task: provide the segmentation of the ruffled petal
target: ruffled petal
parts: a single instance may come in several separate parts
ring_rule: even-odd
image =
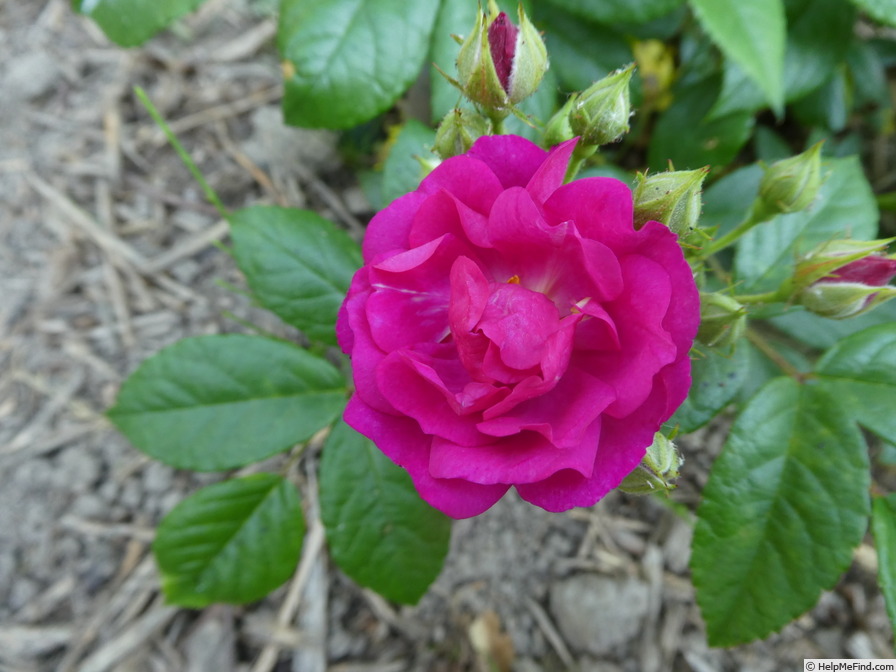
[[[547,152],[525,138],[511,135],[497,135],[495,136],[483,136],[476,140],[466,155],[484,162],[497,177],[504,189],[516,186],[524,188],[545,160]]]
[[[429,471],[429,459],[431,438],[424,435],[415,422],[409,419],[393,417],[378,412],[353,396],[347,405],[344,417],[346,423],[373,441],[380,450],[395,463],[407,470],[420,496],[432,506],[449,516],[458,519],[479,515],[495,504],[508,490],[509,486],[504,484],[482,485],[459,479],[448,479],[434,478]]]
[[[362,245],[362,253],[365,263],[370,263],[380,258],[385,254],[408,249],[408,236],[415,214],[426,198],[424,194],[415,191],[402,196],[395,200],[386,208],[377,213],[372,219],[367,227]]]
[[[438,438],[433,441],[430,463],[430,471],[435,477],[464,479],[481,485],[504,484],[523,484],[540,482],[551,474],[573,471],[583,478],[590,476],[600,441],[601,423],[599,419],[587,428],[580,443],[570,448],[558,448],[536,432],[524,432],[487,445],[471,447],[460,445]]]

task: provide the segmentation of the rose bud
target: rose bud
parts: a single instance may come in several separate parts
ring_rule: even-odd
[[[656,492],[668,492],[677,486],[669,481],[679,478],[679,467],[683,464],[683,460],[672,441],[662,434],[658,432],[641,463],[623,480],[617,489],[630,494],[650,494]]]
[[[690,171],[670,171],[656,174],[649,177],[644,174],[638,173],[636,187],[634,192],[635,226],[640,227],[648,221],[659,221],[681,236],[696,228],[702,209],[701,188],[710,168],[706,167],[701,169]]]
[[[566,102],[551,118],[546,125],[543,138],[543,145],[546,147],[552,147],[573,138],[576,134],[572,130],[569,119],[570,114],[575,104],[578,94],[574,93],[568,98]]]
[[[582,137],[582,142],[588,145],[597,146],[615,142],[629,131],[629,120],[631,113],[629,84],[636,65],[632,64],[627,67],[617,71],[595,83],[578,96],[569,117],[570,125],[574,133]]]
[[[742,337],[746,327],[746,312],[744,308],[739,302],[727,295],[720,293],[701,293],[700,299],[701,311],[701,321],[697,336],[698,340],[707,346],[721,348],[727,348],[732,346]]]
[[[801,154],[775,163],[766,169],[759,186],[759,201],[770,217],[776,214],[800,211],[808,207],[815,199],[823,182],[821,171],[821,147],[823,143],[819,142]]]
[[[433,149],[443,159],[462,154],[468,151],[476,139],[489,133],[489,122],[473,110],[457,108],[448,112],[438,127],[434,143]]]
[[[793,285],[796,289],[800,290],[831,274],[838,269],[863,258],[882,253],[895,238],[868,241],[846,240],[828,241],[816,247],[798,260],[794,274]]]
[[[548,67],[547,52],[543,40],[520,6],[518,11],[519,27],[515,26],[503,11],[498,13],[495,4],[490,1],[490,14],[480,13],[473,31],[462,44],[457,63],[460,87],[465,95],[472,101],[491,111],[507,114],[509,106],[519,103],[532,94],[538,87]]]
[[[806,289],[799,296],[799,301],[810,312],[832,319],[844,319],[860,315],[889,300],[896,297],[896,287],[887,285],[896,274],[896,259],[886,256],[870,255],[839,268],[833,273],[822,278]]]

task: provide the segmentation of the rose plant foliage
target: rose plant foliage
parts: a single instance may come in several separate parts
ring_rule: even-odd
[[[161,522],[154,547],[167,600],[188,607],[259,599],[289,578],[299,558],[306,517],[320,515],[331,560],[355,581],[396,602],[416,603],[436,578],[448,551],[451,519],[481,515],[510,491],[549,512],[592,506],[611,491],[667,497],[679,475],[694,481],[673,442],[733,408],[730,433],[696,505],[675,505],[695,526],[689,564],[710,645],[726,646],[764,637],[810,609],[847,569],[871,522],[880,561],[880,582],[893,622],[896,615],[896,497],[891,465],[896,463],[896,304],[894,238],[878,238],[879,209],[896,195],[875,196],[858,160],[858,118],[880,131],[893,116],[884,68],[892,54],[852,29],[859,10],[895,26],[896,14],[865,0],[791,1],[677,0],[596,3],[429,0],[281,0],[277,40],[285,68],[284,113],[287,123],[345,129],[386,110],[431,62],[431,119],[405,119],[388,134],[383,172],[363,171],[360,181],[375,211],[361,242],[314,212],[260,205],[229,213],[187,158],[207,197],[230,222],[233,255],[253,299],[302,334],[299,340],[233,333],[184,339],[149,358],[125,381],[109,417],[138,449],[177,468],[223,472],[286,453],[278,473],[231,476],[185,500]],[[199,5],[199,0],[74,0],[114,41],[131,45]],[[318,469],[319,501],[297,487],[296,464]],[[141,91],[137,93],[183,156],[188,156]]]
[[[672,231],[656,221],[634,229],[631,189],[616,179],[595,177],[562,184],[576,140],[569,141],[547,152],[521,137],[507,135],[480,138],[467,154],[445,160],[412,192],[396,200],[371,221],[363,245],[365,266],[355,275],[336,328],[342,347],[352,358],[355,392],[346,410],[345,420],[409,472],[422,498],[455,519],[482,514],[514,485],[522,498],[553,512],[596,503],[640,463],[656,432],[686,397],[690,384],[690,349],[699,321],[699,298],[692,272]]]

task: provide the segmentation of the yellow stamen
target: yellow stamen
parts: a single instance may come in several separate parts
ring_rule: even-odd
[[[519,275],[514,275],[508,279],[507,282],[509,284],[520,284],[520,279]]]

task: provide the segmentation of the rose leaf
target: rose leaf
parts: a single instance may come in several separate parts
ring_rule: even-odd
[[[231,334],[202,336],[181,340],[144,361],[122,386],[115,405],[107,415],[138,449],[159,460],[177,468],[210,471],[234,468],[264,459],[309,438],[336,418],[344,407],[346,394],[344,379],[338,370],[326,361],[290,344],[256,336]]]
[[[440,571],[447,553],[451,526],[450,519],[420,499],[407,473],[381,453],[372,442],[340,422],[333,430],[323,450],[320,469],[320,497],[321,515],[333,561],[353,580],[396,602],[414,604],[421,598]]]
[[[691,565],[698,603],[707,625],[708,638],[712,646],[730,646],[766,636],[813,606],[822,591],[832,587],[851,562],[853,548],[859,544],[867,528],[869,475],[867,449],[860,433],[838,399],[820,385],[801,384],[791,378],[778,378],[763,386],[736,421],[721,455],[715,462],[703,494],[692,549]]]
[[[294,486],[278,475],[261,473],[208,486],[177,505],[159,525],[153,548],[160,571],[163,591],[167,601],[184,607],[200,608],[216,602],[240,604],[260,599],[286,581],[294,570],[299,556],[305,527],[298,495]]]
[[[288,208],[255,206],[234,213],[229,217],[236,261],[258,301],[288,323],[304,332],[312,340],[335,345],[335,324],[337,315],[354,273],[362,263],[360,248],[347,234],[313,212]]]

